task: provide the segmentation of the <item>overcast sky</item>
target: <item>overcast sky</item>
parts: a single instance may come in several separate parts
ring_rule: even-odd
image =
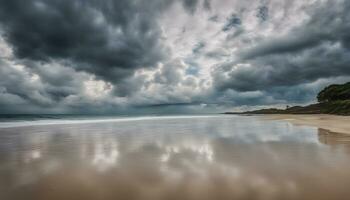
[[[149,113],[216,112],[257,108],[269,106],[280,106],[313,103],[320,89],[329,84],[350,81],[350,0],[186,0],[4,0],[0,0],[0,113]]]

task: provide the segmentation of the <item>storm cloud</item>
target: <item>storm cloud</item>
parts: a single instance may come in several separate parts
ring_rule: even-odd
[[[219,112],[229,109],[247,109],[260,106],[302,104],[313,102],[318,91],[328,84],[350,81],[350,2],[346,0],[287,1],[273,0],[133,0],[32,0],[28,1],[14,0],[0,0],[0,103],[1,113],[122,113],[142,111],[151,112],[171,105],[171,110],[182,110]]]
[[[314,9],[310,11],[310,18],[294,28],[284,35],[265,38],[255,44],[240,51],[236,54],[236,58],[232,61],[221,64],[213,73],[217,88],[222,90],[229,89],[233,89],[239,91],[246,91],[267,90],[273,87],[286,86],[294,86],[300,84],[313,82],[321,78],[327,78],[348,75],[350,75],[350,53],[348,43],[350,24],[350,17],[349,13],[350,5],[348,1],[329,1],[324,4],[318,6]]]
[[[2,0],[0,8],[0,20],[3,28],[6,41],[12,45],[17,58],[48,62],[52,60],[64,60],[76,70],[89,72],[106,81],[116,83],[131,75],[137,68],[151,67],[166,56],[166,50],[160,39],[162,35],[156,19],[162,11],[169,5],[171,1],[157,1],[117,0],[98,1],[90,0],[83,1],[59,0],[42,0],[22,1],[18,0],[10,1]]]

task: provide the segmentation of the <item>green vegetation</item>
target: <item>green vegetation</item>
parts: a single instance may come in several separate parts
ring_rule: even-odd
[[[322,113],[329,114],[346,115],[350,115],[350,100],[343,100],[341,101],[333,101],[325,103],[324,102],[324,106],[322,106]]]
[[[328,86],[321,91],[317,96],[318,101],[321,102],[330,102],[335,101],[350,100],[350,82],[340,85],[338,84],[336,84]]]
[[[306,106],[300,106],[288,107],[288,105],[286,109],[278,109],[274,108],[257,110],[240,113],[235,113],[229,112],[225,114],[327,114],[346,115],[350,115],[350,81],[349,83],[328,86],[321,91],[317,96],[317,99],[319,103],[313,104]]]

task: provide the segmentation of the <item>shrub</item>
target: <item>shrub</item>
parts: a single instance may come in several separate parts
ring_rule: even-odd
[[[318,93],[317,98],[318,101],[321,102],[327,102],[343,100],[350,100],[350,82],[343,84],[336,84],[328,86]]]

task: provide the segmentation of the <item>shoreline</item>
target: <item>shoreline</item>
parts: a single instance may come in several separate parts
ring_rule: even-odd
[[[98,116],[95,118],[85,118],[77,119],[71,118],[63,119],[65,118],[57,119],[51,119],[47,118],[47,119],[34,120],[20,121],[22,120],[6,121],[0,121],[0,129],[6,128],[27,127],[36,126],[59,125],[85,124],[98,123],[106,123],[129,122],[139,121],[152,120],[156,120],[154,119],[161,120],[179,119],[202,118],[209,118],[218,117],[219,115],[206,114],[208,115],[178,115],[156,116],[142,116],[120,117],[118,116],[114,118],[112,117],[108,118],[108,117],[99,118]]]
[[[280,120],[287,121],[293,124],[298,125],[302,125],[318,127],[318,128],[325,129],[331,132],[350,134],[350,117],[348,116],[344,116],[325,114],[263,114],[261,115],[254,115],[256,116],[260,116],[267,120]]]

